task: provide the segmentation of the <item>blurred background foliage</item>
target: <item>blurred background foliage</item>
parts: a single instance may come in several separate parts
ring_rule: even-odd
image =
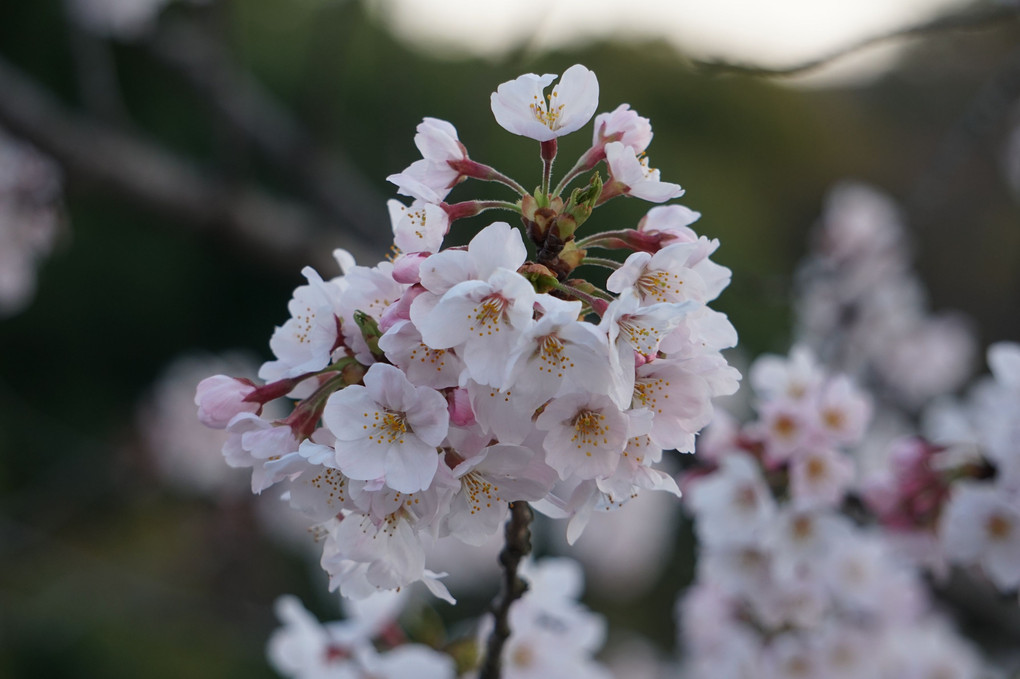
[[[739,330],[745,355],[787,349],[791,276],[828,187],[845,177],[868,181],[901,200],[913,229],[920,267],[936,309],[959,308],[972,316],[983,341],[1019,338],[1020,211],[1001,170],[1004,139],[1016,120],[1020,77],[1016,21],[978,32],[946,33],[913,40],[895,68],[864,84],[804,88],[760,77],[716,75],[696,68],[670,44],[599,42],[565,53],[534,53],[525,47],[499,60],[441,58],[403,45],[388,33],[376,12],[357,2],[256,0],[167,7],[154,37],[120,43],[89,36],[68,21],[61,0],[0,2],[0,60],[50,95],[54,105],[186,160],[217,186],[251,188],[302,207],[317,239],[297,248],[276,250],[213,217],[200,224],[70,163],[66,165],[65,224],[57,250],[41,267],[37,296],[27,311],[0,321],[0,677],[271,677],[262,649],[274,622],[270,604],[280,593],[295,592],[325,619],[338,617],[316,564],[269,541],[256,528],[255,510],[242,493],[213,499],[172,490],[157,474],[138,433],[138,409],[166,364],[184,353],[243,349],[266,359],[271,329],[282,321],[302,264],[313,263],[330,276],[327,245],[312,262],[308,248],[358,235],[365,255],[382,256],[390,232],[383,201],[394,194],[384,178],[417,159],[412,133],[424,115],[451,120],[473,158],[496,166],[526,184],[538,184],[540,165],[535,144],[500,130],[488,112],[488,93],[523,72],[558,72],[581,62],[598,73],[603,111],[625,101],[653,122],[652,164],[688,190],[681,202],[704,214],[696,229],[723,242],[715,259],[734,270],[733,283],[718,304]],[[169,54],[199,52],[205,44],[300,127],[300,153],[267,154]],[[689,528],[679,534],[677,557],[658,585],[640,601],[590,601],[616,624],[670,647],[672,601],[692,572]],[[620,199],[595,214],[593,229],[634,225],[649,206]],[[306,180],[316,167],[339,158],[357,177],[319,191]],[[84,83],[90,54],[117,84],[113,92]],[[588,142],[585,131],[561,142],[561,163],[568,163]],[[0,122],[52,154],[44,138],[21,129],[6,112]],[[363,216],[360,233],[342,217],[347,207]],[[450,615],[450,619],[479,613],[481,599]],[[469,225],[457,228],[453,238],[468,239]]]

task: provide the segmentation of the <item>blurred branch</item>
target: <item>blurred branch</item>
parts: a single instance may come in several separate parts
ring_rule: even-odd
[[[334,150],[331,155],[321,151],[296,119],[252,76],[234,64],[226,50],[201,30],[179,22],[163,28],[148,44],[153,56],[182,76],[232,127],[247,137],[260,152],[294,178],[299,188],[337,220],[349,226],[369,241],[378,245],[380,250],[389,244],[380,239],[379,234],[389,232],[379,227],[390,223],[384,208],[385,200],[371,184],[364,179],[354,164]]]
[[[116,67],[109,43],[83,29],[76,21],[69,19],[66,23],[69,37],[69,46],[73,56],[72,60],[79,94],[84,105],[90,113],[111,124],[126,125],[131,121],[121,96]]]
[[[867,38],[817,58],[787,67],[773,68],[743,63],[718,60],[696,60],[692,62],[695,68],[713,75],[741,75],[778,78],[798,76],[870,47],[895,40],[950,32],[985,29],[1020,17],[1020,12],[1016,6],[996,4],[977,8],[971,8],[936,18],[923,23]]]
[[[273,197],[251,186],[231,186],[151,143],[66,110],[55,97],[9,63],[0,58],[0,122],[55,158],[74,180],[114,194],[143,207],[178,220],[180,224],[201,232],[219,231],[262,255],[266,260],[289,267],[297,262],[333,266],[330,254],[334,247],[346,248],[359,258],[377,258],[382,248],[360,236],[340,231],[302,206]]]

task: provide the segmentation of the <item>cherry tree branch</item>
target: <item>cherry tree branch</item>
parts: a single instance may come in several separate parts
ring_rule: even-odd
[[[866,38],[850,45],[813,59],[786,67],[772,68],[758,65],[720,60],[693,60],[695,68],[710,74],[751,76],[780,78],[797,76],[812,71],[872,46],[905,38],[959,31],[984,29],[1018,19],[1020,12],[1016,6],[1004,5],[991,5],[977,8],[970,8],[935,18],[926,22]]]
[[[511,633],[508,618],[509,610],[512,603],[523,595],[528,586],[518,575],[518,568],[521,560],[531,552],[531,538],[530,525],[534,514],[527,502],[515,502],[510,505],[511,516],[505,527],[505,546],[498,557],[503,568],[503,579],[500,593],[492,605],[491,611],[495,619],[493,629],[487,640],[485,656],[478,679],[500,679],[502,667],[501,658],[504,645]]]
[[[0,123],[54,157],[69,175],[70,184],[105,192],[175,220],[182,226],[201,232],[220,232],[272,264],[290,268],[296,263],[328,264],[333,247],[343,247],[359,257],[375,257],[382,248],[364,237],[337,229],[332,222],[298,204],[274,197],[252,186],[229,184],[141,138],[71,112],[48,91],[0,57]]]
[[[386,234],[389,220],[384,207],[385,199],[373,185],[364,178],[353,162],[333,148],[329,154],[320,148],[289,110],[251,75],[235,63],[226,49],[204,31],[179,21],[164,26],[146,45],[153,56],[184,79],[227,124],[250,141],[255,149],[294,179],[296,187],[336,221],[349,227],[368,241],[385,248],[389,243],[380,241],[380,233]]]

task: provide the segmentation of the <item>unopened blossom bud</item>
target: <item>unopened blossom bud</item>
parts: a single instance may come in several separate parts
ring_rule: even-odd
[[[563,249],[559,255],[559,260],[572,270],[580,266],[584,259],[586,254],[585,250],[577,248],[575,244],[571,240]]]
[[[531,262],[527,262],[519,268],[517,272],[531,282],[537,293],[546,293],[556,288],[558,284],[558,280],[555,273],[551,269],[544,265]]]
[[[571,217],[569,222],[561,219],[557,221],[558,236],[565,242],[573,235],[575,230],[579,227],[589,218],[602,191],[603,183],[600,175],[595,173],[586,187],[575,189],[563,209],[563,216]],[[570,229],[564,228],[568,224]]]
[[[379,360],[384,360],[384,353],[379,349],[378,342],[381,334],[377,321],[362,311],[355,311],[354,316],[354,320],[358,327],[373,357]]]
[[[405,292],[397,302],[388,307],[382,314],[378,325],[380,332],[384,333],[399,321],[403,320],[405,321],[410,319],[410,310],[412,302],[420,295],[426,291],[424,287],[419,284],[415,284]]]
[[[196,387],[195,403],[198,407],[198,417],[205,426],[217,429],[225,429],[232,418],[243,412],[256,413],[262,408],[260,403],[246,401],[245,398],[255,390],[255,385],[247,380],[221,375],[215,375],[202,380]]]
[[[560,214],[563,207],[562,199],[556,197],[550,201],[530,196],[523,196],[522,203],[522,220],[526,226],[527,236],[537,245],[544,245],[555,218]]]
[[[431,253],[425,252],[415,252],[402,255],[393,261],[393,265],[392,278],[398,283],[412,285],[420,283],[420,270],[421,262],[425,260]]]

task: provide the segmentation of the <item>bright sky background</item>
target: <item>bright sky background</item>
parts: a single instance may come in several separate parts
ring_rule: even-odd
[[[496,57],[523,44],[538,50],[569,45],[594,37],[665,38],[692,56],[750,62],[760,65],[782,67],[818,57],[862,39],[915,24],[946,11],[967,5],[969,0],[372,0],[372,4],[400,37],[415,45],[452,54],[470,53]],[[836,79],[874,71],[889,61],[896,48],[876,48],[831,72]]]

